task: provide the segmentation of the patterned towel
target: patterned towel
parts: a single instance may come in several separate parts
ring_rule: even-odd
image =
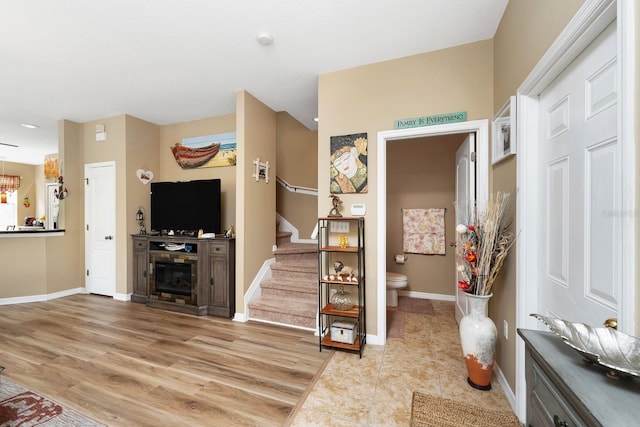
[[[408,253],[445,255],[445,223],[444,216],[447,209],[441,208],[432,208],[428,209],[402,209],[403,221],[403,251]]]

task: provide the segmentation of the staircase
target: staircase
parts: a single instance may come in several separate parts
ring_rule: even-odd
[[[276,261],[271,267],[272,278],[260,282],[261,297],[249,302],[249,319],[289,325],[295,327],[315,330],[317,321],[318,291],[318,252],[316,244],[294,243],[290,241],[291,233],[277,231],[277,249],[274,253]]]

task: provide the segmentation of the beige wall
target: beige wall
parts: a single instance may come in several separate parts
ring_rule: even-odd
[[[310,130],[296,120],[286,112],[278,112],[276,116],[277,120],[276,155],[278,167],[278,176],[293,186],[317,189],[318,149],[317,131]],[[276,211],[298,230],[300,239],[309,239],[316,224],[317,210],[317,196],[294,193],[286,190],[281,184],[276,187]]]
[[[387,145],[387,223],[386,236],[387,253],[386,259],[387,271],[405,274],[408,278],[408,291],[454,296],[455,270],[455,251],[448,246],[448,242],[455,240],[455,178],[456,151],[465,139],[465,134],[452,135],[393,141]],[[445,220],[446,250],[445,255],[406,254],[408,261],[404,264],[397,264],[392,257],[396,254],[403,254],[403,233],[401,208],[446,208]]]
[[[329,189],[329,141],[331,136],[368,132],[368,172],[369,192],[365,194],[345,194],[340,196],[346,207],[354,203],[366,203],[367,209],[365,220],[367,249],[366,255],[367,275],[367,333],[377,335],[377,286],[385,286],[385,279],[376,277],[376,248],[379,240],[387,236],[377,236],[378,214],[376,209],[378,185],[376,177],[378,172],[377,148],[377,132],[394,129],[394,120],[399,119],[461,111],[466,111],[468,120],[487,119],[493,115],[492,79],[493,75],[493,43],[489,40],[443,50],[321,75],[319,81],[318,183],[319,191],[318,215],[323,216],[330,210]]]
[[[37,237],[23,237],[19,238],[1,238],[0,243],[0,266],[2,273],[2,277],[0,281],[0,298],[8,298],[41,295],[47,294],[47,240],[56,238],[50,237],[45,238]]]
[[[274,178],[277,174],[276,149],[276,113],[246,91],[239,91],[236,95],[237,132],[238,136],[237,179],[237,203],[236,274],[236,311],[244,313],[244,295],[250,286],[252,281],[266,260],[272,258],[272,247],[275,243],[275,230],[276,218],[275,214],[276,182]],[[252,175],[255,171],[254,161],[257,157],[262,162],[269,161],[271,167],[270,174],[273,178],[267,183],[262,179],[256,182]]]
[[[515,95],[515,91],[546,52],[584,2],[584,0],[518,0],[509,2],[495,35],[494,40],[494,111],[498,111],[499,107],[506,102],[511,95]]]
[[[559,2],[555,0],[521,0],[509,2],[493,40],[494,47],[493,108],[494,114],[511,96],[516,94],[517,89],[558,36],[583,3],[583,0],[568,0]],[[497,362],[512,390],[515,390],[516,366],[516,292],[516,261],[515,250],[512,250],[495,285],[497,290],[490,304],[490,315],[498,327]],[[499,163],[493,167],[492,191],[514,192],[516,179],[516,157],[514,156]],[[503,337],[502,326],[505,319],[510,326],[508,340]]]
[[[126,287],[120,284],[124,282],[118,281],[120,292],[130,293],[133,288],[133,249],[128,235],[139,233],[139,223],[135,220],[138,207],[142,207],[145,214],[145,227],[150,231],[150,183],[143,184],[136,175],[138,168],[153,172],[155,180],[155,174],[159,172],[160,156],[158,145],[160,130],[159,126],[131,116],[125,116],[126,142],[126,163],[125,167],[126,181],[126,188],[122,189],[126,201],[123,212],[127,231],[127,237],[125,245],[127,264],[124,272],[126,275],[124,283]]]

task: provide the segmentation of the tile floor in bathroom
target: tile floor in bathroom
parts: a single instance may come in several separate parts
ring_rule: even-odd
[[[412,396],[414,391],[445,397],[499,410],[511,411],[510,406],[495,376],[492,380],[492,391],[479,391],[472,388],[466,383],[467,375],[462,356],[457,324],[454,317],[454,302],[434,301],[434,315],[405,313],[404,338],[389,338],[385,346],[366,345],[361,360],[357,354],[337,351],[304,401],[295,413],[290,425],[300,427],[305,426],[409,426]]]

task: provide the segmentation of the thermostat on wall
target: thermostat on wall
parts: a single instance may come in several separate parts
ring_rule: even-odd
[[[365,204],[359,203],[357,204],[352,204],[351,207],[351,215],[356,216],[364,216],[366,211],[366,207]]]

